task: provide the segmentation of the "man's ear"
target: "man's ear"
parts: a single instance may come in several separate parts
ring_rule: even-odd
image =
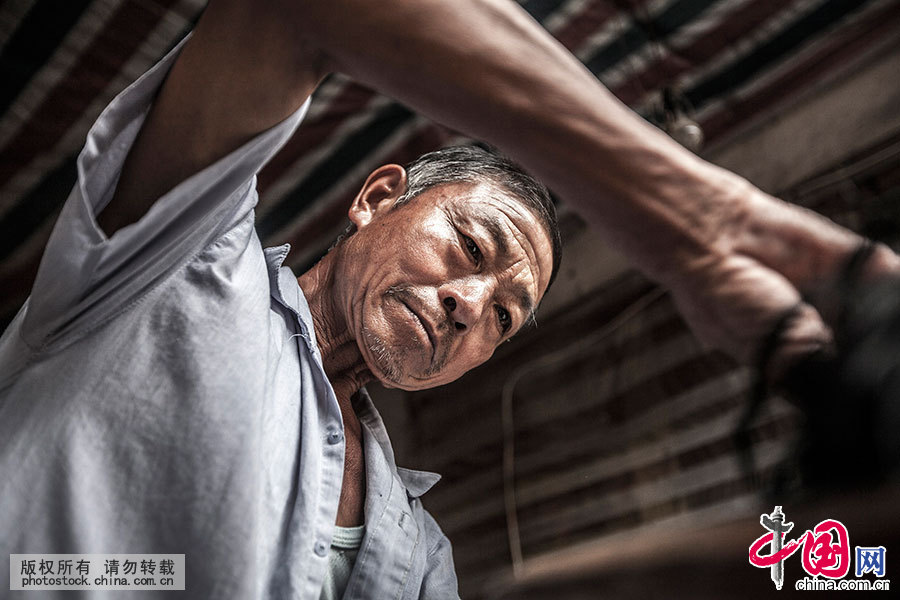
[[[407,185],[407,175],[404,167],[394,164],[388,164],[378,168],[371,173],[352,203],[348,213],[348,217],[358,230],[366,226],[381,213],[389,211],[398,199],[405,193]]]

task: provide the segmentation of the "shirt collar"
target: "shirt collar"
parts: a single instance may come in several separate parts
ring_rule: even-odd
[[[384,424],[369,394],[365,388],[361,388],[353,398],[353,407],[360,421],[376,443],[393,475],[400,481],[406,490],[409,497],[418,499],[442,478],[438,473],[403,468],[396,465],[394,453]]]
[[[290,244],[263,249],[268,271],[271,296],[279,303],[295,315],[298,320],[302,335],[309,345],[311,352],[321,360],[317,343],[314,324],[308,303],[300,287],[296,276],[291,269],[282,265],[291,248]]]

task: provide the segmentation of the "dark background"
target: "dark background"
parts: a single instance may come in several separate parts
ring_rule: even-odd
[[[634,536],[733,521],[752,525],[771,508],[759,495],[800,425],[800,415],[779,399],[768,404],[752,429],[759,470],[752,477],[737,466],[731,434],[748,393],[751,373],[695,341],[660,290],[631,269],[573,214],[561,206],[567,253],[560,277],[538,316],[539,326],[500,348],[494,360],[451,386],[412,395],[374,389],[393,437],[400,464],[443,472],[445,478],[424,499],[453,542],[464,597],[480,597],[485,583],[511,572],[503,491],[501,398],[506,388],[511,399],[516,505],[526,565],[540,565],[584,542],[610,547]],[[766,190],[819,211],[870,236],[897,244],[900,184],[900,2],[893,0],[533,0],[520,3],[625,102],[651,120],[658,112],[662,88],[676,89],[706,134],[705,157],[742,174]],[[199,0],[5,0],[0,11],[0,330],[10,321],[26,297],[51,226],[75,179],[75,160],[90,125],[112,97],[157,60],[188,32],[205,5]],[[265,244],[292,243],[289,264],[299,273],[314,261],[343,227],[348,202],[371,169],[387,162],[405,163],[428,150],[467,139],[341,76],[332,76],[323,84],[300,131],[259,176],[258,228]],[[733,567],[735,581],[767,581],[768,574],[744,564]],[[853,511],[880,496],[866,490],[849,500]],[[614,596],[628,597],[629,586],[616,585]],[[672,596],[689,595],[689,587],[667,590]],[[633,317],[610,327],[631,306]],[[642,576],[639,558],[627,571]],[[872,538],[857,543],[876,546],[884,542]],[[696,586],[704,585],[700,560]]]

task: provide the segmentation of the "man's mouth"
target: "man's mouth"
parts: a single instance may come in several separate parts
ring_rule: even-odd
[[[433,362],[436,351],[436,339],[433,330],[429,321],[425,319],[409,304],[405,300],[400,299],[400,301],[413,316],[426,335],[431,346],[432,350],[431,361]]]

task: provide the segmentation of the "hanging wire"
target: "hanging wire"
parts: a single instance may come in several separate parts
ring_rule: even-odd
[[[640,313],[666,294],[663,288],[655,288],[640,297],[622,311],[604,327],[574,344],[543,356],[519,366],[506,380],[502,389],[501,402],[503,440],[503,486],[509,548],[512,562],[514,579],[522,576],[523,558],[518,519],[514,477],[515,473],[515,459],[513,407],[513,397],[516,386],[523,377],[564,362],[574,356],[587,351],[607,338]]]

